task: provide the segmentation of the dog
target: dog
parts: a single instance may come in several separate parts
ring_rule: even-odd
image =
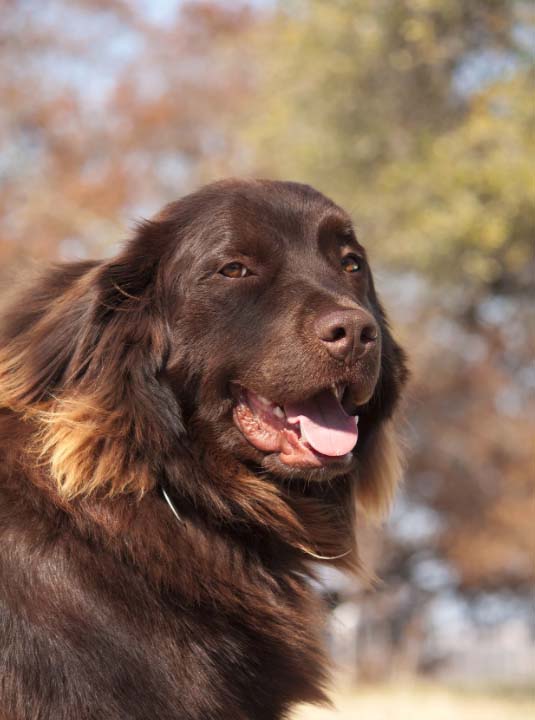
[[[405,354],[393,338],[375,288],[364,249],[357,239],[349,216],[338,205],[307,185],[289,182],[230,179],[211,184],[165,207],[153,220],[142,222],[121,252],[111,260],[78,262],[51,267],[3,313],[0,340],[0,720],[281,720],[299,702],[323,702],[327,672],[321,640],[321,609],[309,582],[317,561],[352,570],[360,568],[355,529],[356,507],[369,514],[383,513],[392,498],[401,465],[394,419],[407,375]]]

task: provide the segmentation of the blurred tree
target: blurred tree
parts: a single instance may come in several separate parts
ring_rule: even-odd
[[[359,599],[363,614],[363,635],[359,657],[360,672],[381,678],[401,665],[404,671],[434,669],[437,654],[429,651],[436,628],[429,629],[438,600],[449,605],[449,613],[463,613],[465,624],[496,621],[477,612],[485,598],[492,598],[503,620],[527,623],[532,612],[535,536],[533,517],[534,501],[535,375],[533,366],[535,325],[532,300],[489,295],[471,308],[475,315],[468,320],[456,310],[463,306],[463,293],[454,287],[435,289],[424,284],[416,295],[405,296],[399,278],[387,292],[396,317],[402,321],[404,341],[410,351],[414,377],[411,390],[408,431],[409,461],[404,486],[399,494],[391,521],[381,533],[369,532],[365,551],[383,582],[377,589]],[[382,653],[372,646],[376,634],[388,637]],[[370,671],[368,664],[369,654],[376,660]],[[441,622],[446,633],[449,619]],[[470,646],[470,635],[464,634]]]
[[[292,0],[280,4],[280,10],[268,29],[262,27],[256,44],[262,59],[259,72],[260,98],[252,108],[245,135],[257,151],[253,161],[267,174],[298,177],[328,191],[353,210],[368,243],[377,246],[380,257],[401,267],[422,269],[438,279],[465,279],[477,291],[482,285],[507,290],[526,288],[533,272],[533,229],[535,222],[535,178],[532,162],[535,151],[535,118],[530,90],[529,55],[535,32],[535,6],[524,0],[402,0],[393,3],[370,0]]]

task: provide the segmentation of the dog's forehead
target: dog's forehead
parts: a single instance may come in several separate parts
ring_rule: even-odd
[[[169,224],[177,241],[177,250],[181,258],[187,257],[187,262],[197,264],[216,256],[221,259],[225,255],[235,253],[258,255],[261,259],[272,254],[278,255],[289,250],[308,253],[326,249],[334,243],[361,247],[356,238],[349,215],[331,200],[310,186],[292,182],[255,180],[251,181],[227,180],[212,184],[166,207],[156,219]]]
[[[251,186],[246,186],[233,194],[227,206],[230,234],[236,236],[265,236],[288,241],[310,240],[315,241],[322,235],[328,234],[340,237],[354,238],[351,219],[347,213],[324,195],[308,186],[290,182],[265,181]]]

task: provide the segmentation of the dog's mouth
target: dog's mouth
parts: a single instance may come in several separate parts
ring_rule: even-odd
[[[233,412],[234,422],[250,444],[264,453],[278,453],[280,461],[291,467],[315,468],[333,464],[348,465],[352,459],[352,452],[358,440],[358,416],[351,415],[345,410],[348,385],[339,382],[304,400],[282,404],[277,404],[253,391],[237,385],[233,388],[236,401]]]

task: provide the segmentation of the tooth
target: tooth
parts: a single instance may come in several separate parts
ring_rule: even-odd
[[[333,392],[336,398],[340,401],[342,397],[345,388],[344,384],[340,382],[332,385]]]
[[[266,398],[260,395],[256,395],[257,399],[262,405],[266,406],[270,406],[272,403]]]
[[[279,418],[282,419],[285,417],[285,414],[281,407],[277,406],[274,408],[273,409],[273,414]]]

